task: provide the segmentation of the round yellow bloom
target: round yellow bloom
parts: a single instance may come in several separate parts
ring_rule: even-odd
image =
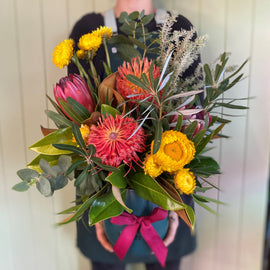
[[[196,182],[195,177],[192,172],[189,171],[189,169],[183,169],[181,170],[180,170],[176,173],[174,178],[175,180],[175,185],[179,190],[188,195],[193,193],[196,186]]]
[[[186,135],[178,131],[170,130],[171,131],[166,131],[162,134],[161,143],[160,147],[158,151],[153,157],[154,161],[157,165],[161,166],[162,170],[171,173],[175,172],[182,168],[192,160],[195,154],[195,147],[192,141],[189,140]],[[153,149],[154,140],[151,148]]]
[[[57,67],[62,68],[65,66],[67,66],[70,62],[73,55],[73,52],[74,42],[72,39],[68,39],[63,41],[56,46],[54,51],[53,54],[53,62]]]
[[[81,50],[90,51],[97,51],[99,47],[100,47],[102,43],[102,37],[94,33],[89,33],[84,35],[79,39],[78,46]]]
[[[90,133],[90,129],[88,125],[86,125],[82,124],[80,128],[80,131],[83,139],[86,144],[87,144],[88,138]],[[74,142],[76,142],[75,138],[73,135],[72,140]]]
[[[78,50],[76,53],[77,57],[80,59],[85,59],[86,55],[86,52],[83,50]]]
[[[110,39],[112,35],[113,34],[112,29],[111,27],[101,26],[101,27],[94,31],[93,33],[94,33],[102,37],[103,38]]]
[[[158,176],[163,172],[161,167],[159,166],[154,162],[153,155],[150,155],[146,156],[146,158],[144,162],[144,169],[145,173],[153,177],[154,178]]]

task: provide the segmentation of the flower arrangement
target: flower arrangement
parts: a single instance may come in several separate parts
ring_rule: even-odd
[[[57,128],[53,130],[42,128],[44,138],[29,147],[39,155],[23,169],[16,172],[22,181],[13,187],[16,191],[24,191],[35,185],[44,196],[52,196],[56,190],[63,188],[72,180],[79,196],[76,205],[60,213],[70,215],[58,224],[66,224],[80,219],[85,211],[88,211],[90,226],[103,220],[120,215],[124,211],[130,213],[133,211],[125,205],[125,194],[127,189],[134,189],[139,196],[158,205],[165,210],[176,211],[192,230],[194,227],[195,215],[191,206],[185,204],[181,198],[183,194],[191,196],[201,206],[212,211],[207,205],[208,202],[222,203],[201,194],[212,188],[218,188],[208,179],[211,175],[220,174],[220,167],[212,157],[206,155],[209,144],[215,139],[227,137],[220,133],[225,124],[231,122],[221,115],[217,108],[222,107],[233,109],[246,109],[246,107],[237,105],[234,99],[223,101],[222,95],[238,83],[244,74],[239,74],[246,62],[238,68],[227,67],[228,55],[223,52],[214,67],[207,64],[199,66],[191,78],[182,79],[182,75],[199,56],[199,52],[205,42],[205,37],[196,37],[194,29],[171,32],[176,15],[170,15],[157,33],[148,32],[146,25],[153,19],[153,15],[144,16],[144,13],[135,12],[131,14],[122,13],[120,19],[123,24],[122,31],[126,34],[113,36],[110,28],[102,27],[80,38],[77,50],[73,39],[65,40],[56,47],[53,53],[53,61],[60,69],[72,63],[77,66],[79,73],[62,78],[54,88],[55,101],[48,97],[57,112],[46,110],[47,116],[53,120]],[[93,59],[101,47],[105,49],[106,59],[104,66],[107,76],[102,82],[96,71]],[[112,73],[107,43],[113,44],[124,61],[117,71]],[[89,66],[89,72],[84,69],[80,60],[84,60]],[[199,101],[203,94],[204,98],[202,105]],[[153,56],[151,61],[149,54]]]

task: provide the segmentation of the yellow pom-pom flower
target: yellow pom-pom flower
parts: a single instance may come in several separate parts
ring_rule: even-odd
[[[154,161],[157,165],[161,166],[162,170],[171,173],[173,173],[181,169],[193,159],[195,154],[195,147],[192,141],[189,140],[186,135],[178,131],[171,130],[165,131],[162,135],[160,148],[157,153],[153,155]],[[152,144],[151,150],[152,152],[154,140]]]
[[[100,38],[103,38],[110,39],[112,35],[113,34],[112,29],[111,27],[101,26],[101,27],[97,29],[97,30],[92,33],[94,33],[100,36],[102,37]]]
[[[72,39],[68,39],[63,41],[56,46],[54,51],[53,54],[53,62],[57,67],[62,68],[70,63],[73,56],[74,41]]]
[[[78,50],[76,53],[77,57],[80,59],[85,59],[86,55],[86,52],[83,50]]]
[[[145,173],[155,178],[156,177],[157,177],[163,172],[161,167],[157,165],[154,161],[153,155],[150,155],[146,156],[146,158],[144,162],[144,169]]]
[[[192,172],[189,171],[189,169],[183,169],[181,170],[180,170],[176,173],[174,178],[175,180],[175,186],[182,192],[188,195],[193,193],[196,186],[196,182],[195,177]]]
[[[88,138],[90,133],[90,129],[88,125],[82,124],[80,128],[80,131],[83,139],[86,144],[87,144]],[[73,135],[72,140],[74,142],[76,142],[75,138]]]
[[[94,33],[89,33],[84,35],[79,39],[78,46],[81,50],[90,51],[94,51],[94,52],[98,50],[102,43],[102,37]]]

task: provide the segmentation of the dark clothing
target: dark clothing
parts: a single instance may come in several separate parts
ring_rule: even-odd
[[[93,264],[101,267],[99,262],[106,263],[111,263],[119,265],[118,269],[122,269],[119,264],[120,262],[116,254],[106,251],[99,242],[96,237],[95,227],[88,227],[88,217],[86,212],[83,219],[77,222],[77,244],[82,253],[87,257],[92,260]],[[195,240],[195,236],[190,234],[190,230],[186,224],[181,220],[179,220],[179,227],[174,242],[169,247],[167,259],[167,265],[172,264],[171,268],[164,268],[167,269],[178,269],[180,260],[181,257],[194,251],[196,245]],[[84,16],[76,23],[71,33],[70,37],[77,43],[80,37],[85,34],[97,29],[99,27],[104,24],[104,17],[100,14],[92,13]],[[94,63],[100,78],[104,78],[105,74],[102,62],[105,61],[105,54],[104,49],[100,48],[97,53],[94,59]],[[179,15],[177,21],[174,26],[175,30],[183,29],[188,30],[192,27],[191,23],[183,16]],[[139,262],[153,263],[153,265],[149,265],[147,269],[160,269],[157,263],[157,259],[153,254],[142,258]],[[201,60],[199,59],[190,66],[190,68],[185,72],[184,76],[189,76],[193,74],[195,69]],[[154,18],[147,27],[149,31],[157,31],[158,29]],[[182,199],[187,204],[193,206],[193,201],[191,196],[184,195]],[[76,66],[70,64],[68,68],[68,73],[78,73]],[[122,263],[134,263],[139,261],[128,260],[124,258]],[[117,269],[110,266],[106,269]],[[117,19],[117,24],[118,30],[120,25]],[[102,268],[93,268],[96,269],[104,269]]]

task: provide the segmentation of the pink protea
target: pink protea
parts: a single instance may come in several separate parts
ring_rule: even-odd
[[[138,127],[138,123],[133,118],[127,117],[123,118],[119,114],[114,117],[110,115],[105,116],[107,117],[101,117],[99,121],[97,126],[92,126],[91,129],[88,140],[88,144],[94,145],[96,149],[96,153],[95,156],[102,159],[102,163],[112,166],[117,167],[122,163],[124,163],[132,167],[132,161],[138,162],[139,158],[137,153],[142,153],[145,149],[145,134],[143,129],[139,128],[135,134],[131,137],[130,137],[133,133]]]
[[[59,83],[54,87],[54,95],[56,100],[63,111],[66,115],[66,113],[63,109],[59,103],[58,98],[60,98],[66,101],[66,97],[71,97],[82,105],[91,113],[95,110],[95,105],[94,101],[87,84],[86,83],[79,75],[75,74],[74,75],[70,74],[67,78],[67,76],[60,79]]]
[[[129,100],[133,99],[142,100],[147,97],[155,94],[150,81],[149,76],[149,70],[152,60],[149,61],[146,57],[142,61],[139,57],[135,57],[131,59],[131,63],[125,62],[118,68],[118,72],[116,78],[116,89],[124,98]],[[140,79],[143,73],[145,73],[149,82],[151,86],[149,91],[145,90],[138,86],[127,80],[126,75],[130,74],[135,76]],[[154,65],[153,72],[153,79],[160,78],[159,68]],[[135,95],[137,96],[127,97],[131,95]]]

